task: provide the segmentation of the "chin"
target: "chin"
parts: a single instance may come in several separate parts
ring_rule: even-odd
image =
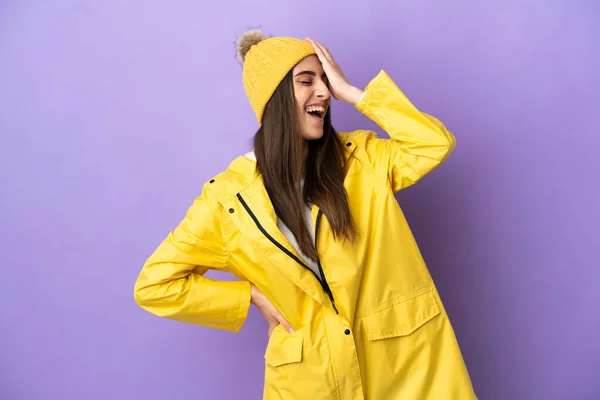
[[[306,140],[316,140],[320,139],[323,135],[323,130],[319,130],[321,131],[316,131],[308,133],[304,133],[303,136]]]

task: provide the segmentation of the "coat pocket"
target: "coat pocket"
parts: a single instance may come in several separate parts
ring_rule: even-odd
[[[278,325],[271,334],[264,357],[267,364],[274,367],[291,363],[301,362],[302,360],[303,337],[301,332],[296,331],[292,333],[288,333],[281,325]]]
[[[362,317],[362,322],[366,332],[367,337],[370,341],[394,337],[410,335],[427,322],[431,320],[441,312],[432,289],[420,293],[411,298],[392,303],[391,305],[370,315]]]

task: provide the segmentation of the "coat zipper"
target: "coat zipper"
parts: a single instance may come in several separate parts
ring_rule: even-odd
[[[252,219],[260,231],[276,246],[282,251],[299,264],[311,272],[319,282],[325,292],[328,296],[337,315],[340,314],[336,306],[333,294],[326,280],[319,258],[317,260],[319,271],[323,279],[321,280],[316,273],[301,260],[297,257],[268,233],[260,223],[257,218],[239,192],[236,196],[246,211]],[[317,216],[315,230],[315,246],[317,237],[319,223],[321,218],[322,212],[323,211],[319,210]]]

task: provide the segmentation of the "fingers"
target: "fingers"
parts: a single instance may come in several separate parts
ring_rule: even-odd
[[[327,62],[333,66],[334,64],[331,59],[329,54],[328,58],[328,53],[321,44],[309,38],[306,39],[313,45],[317,54],[322,63],[323,63]]]
[[[273,307],[273,314],[272,314],[277,323],[281,324],[284,329],[288,332],[290,332],[290,333],[294,331],[290,323],[283,317],[279,311]]]
[[[282,316],[281,319],[279,321],[282,326],[286,331],[290,333],[294,332],[294,331],[290,323],[286,321]]]
[[[312,43],[318,53],[320,50],[320,52],[325,59],[327,59],[332,66],[337,66],[337,64],[333,57],[326,46],[312,39],[308,38],[307,39],[308,41]]]
[[[281,325],[286,331],[290,333],[294,332],[294,331],[290,323],[285,320],[281,315],[277,315],[276,317],[275,315],[275,321],[269,323],[268,337],[269,336],[270,337],[273,331],[277,326]]]
[[[294,331],[290,323],[286,320],[272,303],[256,288],[252,286],[254,300],[253,303],[259,310],[269,325],[269,329],[268,333],[269,337],[275,328],[280,324],[286,331],[290,333]]]

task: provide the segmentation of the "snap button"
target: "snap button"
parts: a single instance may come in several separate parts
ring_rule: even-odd
[[[350,335],[351,331],[348,329],[347,329],[343,332],[347,335]]]
[[[232,208],[231,207],[228,211],[230,212],[228,213],[234,213],[235,210]]]
[[[351,142],[347,142],[346,145],[347,146],[351,146]]]
[[[212,179],[208,182],[210,183],[214,183],[215,181],[216,180]]]

